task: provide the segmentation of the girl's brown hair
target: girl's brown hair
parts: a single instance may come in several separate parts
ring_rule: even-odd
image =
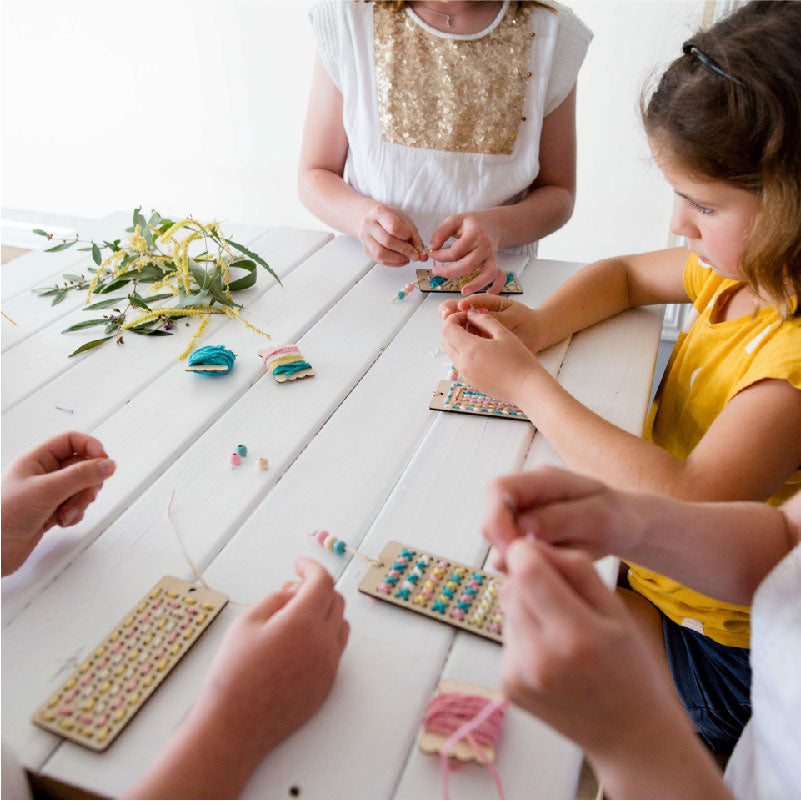
[[[783,311],[784,316],[791,314],[793,297],[801,298],[801,1],[755,0],[686,42],[683,55],[670,65],[650,98],[640,104],[646,133],[675,157],[684,169],[703,178],[723,181],[759,195],[759,209],[739,262],[746,281],[755,294],[763,290]],[[798,304],[793,314],[801,314]]]

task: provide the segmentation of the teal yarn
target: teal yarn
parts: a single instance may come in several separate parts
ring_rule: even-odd
[[[291,375],[302,370],[311,368],[311,365],[305,361],[299,361],[297,362],[288,363],[277,366],[272,372],[273,376],[280,375]]]
[[[221,345],[215,346],[204,346],[193,351],[189,356],[188,363],[190,366],[199,365],[222,365],[228,368],[224,371],[218,371],[200,372],[199,375],[209,376],[213,377],[227,374],[232,370],[235,358],[235,354],[232,351]]]
[[[449,279],[442,276],[436,275],[432,275],[429,280],[429,283],[432,289],[437,288],[443,284]],[[514,280],[514,272],[507,272],[506,275],[505,285],[507,285]],[[480,292],[485,292],[491,284],[487,284]]]

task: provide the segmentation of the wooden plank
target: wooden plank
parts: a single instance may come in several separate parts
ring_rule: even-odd
[[[93,427],[114,408],[129,399],[163,372],[173,366],[197,328],[197,321],[177,321],[171,337],[148,337],[126,334],[124,347],[109,344],[68,359],[69,354],[93,335],[84,330],[62,335],[64,327],[86,318],[86,312],[78,311],[48,327],[3,355],[3,370],[14,379],[3,383],[4,423],[13,428],[12,440],[3,447],[4,460],[41,438],[49,420],[55,432],[65,427],[83,429]],[[255,243],[266,257],[275,262],[279,276],[285,277],[308,252],[319,244],[321,234],[310,232],[307,241],[296,232],[267,234],[257,239]],[[241,292],[237,300],[246,306],[242,316],[248,319],[258,312],[252,308],[256,300],[275,284],[275,280],[265,272],[252,288]],[[221,315],[212,319],[203,337],[204,342],[216,336],[228,319]],[[72,410],[72,414],[55,411],[55,406]],[[93,380],[103,375],[103,382]],[[85,391],[92,385],[91,394]]]
[[[66,428],[63,420],[68,417],[73,426],[98,436],[119,467],[82,522],[54,537],[47,536],[18,573],[4,579],[2,587],[3,626],[7,623],[64,564],[87,546],[152,479],[208,425],[208,420],[219,414],[262,373],[256,355],[250,361],[244,354],[256,352],[260,340],[237,322],[218,322],[218,338],[243,354],[232,374],[220,380],[186,374],[170,351],[162,374],[151,374],[151,383],[140,394],[116,395],[106,386],[110,407],[101,407],[89,373],[88,384],[80,383],[74,388],[78,402],[67,408],[77,409],[69,416],[45,403],[38,418],[30,414],[31,402],[24,403],[4,417],[4,458],[9,459],[43,438]],[[331,238],[323,232],[284,231],[270,234],[270,255],[279,274],[287,273],[284,290],[275,285],[249,307],[257,319],[269,320],[276,336],[297,335],[305,329],[305,314],[321,314],[350,284],[356,272],[341,268],[320,282],[316,295],[307,291],[308,284],[314,280],[319,264],[342,257],[342,247],[325,248],[316,255],[320,244]],[[142,436],[146,425],[158,449],[142,449]],[[8,420],[14,413],[20,430],[10,430]],[[309,264],[295,269],[295,264],[314,253]]]
[[[628,431],[638,433],[642,430],[658,343],[661,323],[661,309],[639,309],[630,311],[575,335],[559,374],[559,382],[589,408]],[[580,750],[544,725],[513,708],[507,718],[497,764],[507,797],[559,798],[573,797],[581,759]],[[443,676],[493,687],[498,686],[500,652],[459,633],[455,638]],[[395,798],[427,798],[436,795],[440,780],[439,762],[423,755],[413,746],[402,777],[395,791]],[[470,766],[450,776],[451,795],[461,798],[492,798],[495,790],[491,776],[484,768]],[[562,464],[544,436],[537,433],[524,463],[509,469],[531,469],[541,464]],[[617,570],[617,559],[606,558],[595,565],[608,584],[613,585]],[[520,765],[531,766],[532,774],[519,770]],[[455,498],[453,505],[461,511],[464,505]],[[410,488],[410,494],[419,494],[419,488]]]
[[[48,242],[43,237],[38,243],[42,247],[2,267],[2,285],[0,293],[3,303],[3,310],[6,311],[6,303],[16,296],[57,276],[80,263],[87,262],[87,253],[75,250],[76,246],[64,251],[53,253],[44,253],[45,249],[59,243],[58,239]],[[89,224],[77,232],[82,238],[103,240],[109,237],[115,237],[129,225],[131,220],[131,212],[116,211]]]
[[[153,572],[187,578],[190,571],[168,525],[165,512],[171,490],[177,494],[172,516],[196,564],[202,569],[215,556],[373,362],[377,354],[414,311],[416,304],[392,304],[384,301],[401,271],[373,270],[323,317],[324,304],[304,305],[305,296],[330,298],[333,283],[348,288],[370,264],[354,239],[340,237],[309,260],[313,264],[305,294],[288,298],[284,306],[295,313],[295,327],[304,327],[307,320],[321,320],[297,343],[318,369],[314,379],[282,385],[258,373],[247,378],[248,389],[237,400],[229,399],[223,408],[209,408],[204,417],[206,431],[198,436],[155,482],[147,479],[147,487],[99,538],[38,594],[34,604],[21,612],[3,631],[4,715],[12,747],[27,767],[38,768],[57,742],[26,722],[39,697],[70,671],[73,655],[82,655],[146,588]],[[102,787],[106,768],[122,753],[149,711],[146,707],[89,774]],[[233,471],[226,455],[239,442],[247,443],[254,460],[264,448],[272,466],[266,473],[245,466]],[[191,395],[174,391],[170,396],[186,415],[192,416]],[[180,373],[179,378],[218,388],[221,382]],[[129,772],[119,764],[110,777],[117,788]],[[237,578],[228,594],[232,600],[245,600]],[[177,671],[182,672],[196,660],[200,641]],[[159,691],[158,709],[165,705],[164,695],[176,681],[169,681]],[[161,428],[150,428],[147,435],[158,443]],[[35,640],[36,664],[26,665]],[[308,261],[286,279],[288,286]],[[57,772],[70,781],[66,767]],[[359,335],[354,337],[354,321],[358,321]],[[261,531],[261,550],[266,545]],[[141,426],[135,434],[141,440]]]
[[[86,301],[86,292],[71,292],[59,305],[51,306],[52,298],[43,298],[36,295],[31,291],[23,291],[3,304],[3,311],[11,317],[18,325],[3,328],[2,350],[5,351],[39,331],[52,322],[63,318],[70,313],[84,305]],[[266,233],[266,226],[238,225],[231,225],[227,228],[244,243]],[[49,286],[56,281],[63,281],[62,274],[65,269],[59,268],[33,283],[30,287]],[[74,262],[69,272],[86,273],[87,268],[96,266],[89,255],[82,253],[82,260]],[[109,224],[107,237],[119,238],[128,224],[127,220],[114,227]],[[56,257],[63,253],[50,254],[38,252],[29,256]],[[195,252],[203,251],[202,244],[198,242]],[[27,256],[17,261],[24,261]]]
[[[324,526],[355,546],[396,484],[411,454],[438,417],[426,408],[431,387],[447,368],[440,357],[430,356],[442,329],[433,298],[416,313],[316,437],[309,444],[205,574],[210,584],[223,589],[235,581],[237,601],[251,602],[291,574],[293,558],[300,552],[321,560],[337,574],[345,563],[314,545],[304,534]],[[353,618],[353,607],[366,603],[369,610],[384,605],[367,598],[355,601],[357,579],[346,593],[354,634],[332,696],[314,722],[272,753],[245,793],[258,797],[281,795],[294,783],[309,797],[381,797],[389,794],[404,746],[384,752],[384,739],[354,726],[353,712],[371,719],[370,726],[381,725],[382,711],[391,700],[383,689],[383,701],[373,704],[378,687],[363,677],[396,666],[387,675],[397,673],[397,651],[383,656],[376,667],[376,655],[365,634],[378,624],[369,614],[367,624]],[[120,792],[144,766],[181,717],[185,707],[174,708],[192,699],[182,695],[144,713],[151,713],[151,729],[131,727],[115,748],[120,748],[114,763],[91,764],[91,772],[106,793]],[[84,776],[90,771],[86,756],[62,749],[46,768],[55,775]],[[523,433],[524,426],[481,420],[478,425],[497,424],[507,436],[513,428],[522,439],[519,460],[531,435]],[[198,645],[205,658],[187,667],[201,675],[212,656],[214,639]],[[382,741],[380,757],[351,747],[354,737],[359,741]],[[335,752],[330,749],[330,732],[336,718],[337,731],[351,732]],[[373,300],[383,314],[382,299],[391,296],[384,289]],[[315,753],[314,767],[299,758],[302,753]],[[354,764],[370,763],[366,773],[358,777]],[[447,650],[447,642],[437,660],[432,651],[431,660],[441,666]],[[430,644],[435,651],[443,635],[437,632]],[[299,765],[305,765],[303,776],[298,775]]]

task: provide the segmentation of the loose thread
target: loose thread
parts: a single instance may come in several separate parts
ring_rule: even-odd
[[[172,489],[170,499],[167,505],[167,517],[171,530],[177,541],[187,562],[191,568],[197,580],[209,591],[214,591],[204,579],[198,570],[185,547],[183,542],[177,531],[171,516],[171,508],[174,498],[174,491]],[[234,605],[252,608],[253,604],[239,602],[229,598],[229,603]]]
[[[18,323],[17,323],[4,312],[0,312],[0,314],[15,326],[19,327],[18,326]]]
[[[450,759],[452,751],[458,742],[465,740],[471,747],[479,762],[489,769],[495,782],[500,800],[504,799],[503,788],[499,773],[483,748],[491,748],[499,736],[507,703],[503,697],[492,701],[486,697],[455,692],[443,692],[431,699],[424,723],[424,729],[447,737],[441,749],[440,760],[443,798],[448,800],[448,776],[451,769]]]

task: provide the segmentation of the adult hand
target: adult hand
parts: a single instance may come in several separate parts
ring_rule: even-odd
[[[544,369],[536,357],[520,340],[489,313],[472,309],[467,312],[457,312],[447,317],[442,328],[442,344],[462,379],[479,390],[499,400],[520,405],[526,378],[533,371]]]
[[[342,653],[348,640],[349,625],[343,616],[344,599],[334,588],[333,577],[318,563],[300,556],[295,563],[300,582],[288,582],[283,589],[267,596],[239,617],[228,630],[205,680],[196,708],[200,726],[208,726],[210,735],[230,738],[232,732],[240,733],[244,759],[250,759],[254,767],[267,751],[298,728],[319,708],[332,687]]]
[[[441,318],[446,319],[456,312],[467,312],[471,309],[487,311],[506,328],[525,344],[534,354],[543,348],[544,335],[537,310],[528,307],[524,304],[504,296],[481,293],[461,298],[450,299],[441,303],[438,308]]]
[[[54,437],[11,463],[2,479],[2,575],[8,575],[20,567],[46,531],[55,525],[70,526],[80,522],[88,506],[95,499],[105,480],[114,472],[116,465],[108,457],[101,443],[93,437],[77,432],[68,432]]]
[[[604,762],[634,762],[653,749],[664,750],[673,741],[665,736],[678,725],[681,734],[693,740],[692,726],[678,704],[676,693],[633,621],[623,602],[604,585],[587,554],[517,539],[508,548],[507,559],[509,571],[499,596],[505,616],[503,658],[501,672],[503,691],[512,702],[546,722],[567,737],[578,743],[592,760]]]
[[[638,512],[640,502],[648,504],[650,496],[639,496],[633,493],[621,493],[594,479],[552,466],[544,466],[533,471],[502,476],[493,480],[488,487],[483,526],[484,537],[494,546],[496,555],[495,564],[499,570],[506,569],[505,552],[514,540],[523,537],[555,545],[582,549],[594,559],[625,550],[642,536],[645,515]]]
[[[381,204],[375,204],[362,219],[359,232],[359,238],[363,245],[366,253],[377,262],[389,266],[403,266],[412,261],[426,261],[428,257],[418,231],[411,219],[401,210]]]
[[[462,287],[462,294],[467,295],[480,290],[489,284],[487,292],[495,295],[503,289],[506,278],[505,273],[498,269],[496,259],[499,238],[486,227],[479,212],[468,212],[449,216],[435,231],[431,238],[429,252],[434,260],[448,263],[436,265],[433,273],[449,278],[468,276],[477,271],[478,275]],[[443,248],[444,243],[452,236],[456,240],[449,248]]]

